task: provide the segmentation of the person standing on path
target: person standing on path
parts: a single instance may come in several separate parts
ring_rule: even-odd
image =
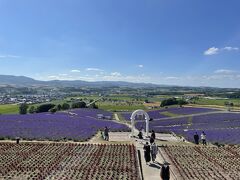
[[[155,143],[154,141],[151,145],[151,152],[152,162],[154,163],[158,152],[158,148],[156,144]]]
[[[104,133],[103,130],[100,130],[101,138],[104,139],[105,139]]]
[[[152,130],[151,137],[151,138],[155,140],[156,136],[154,130]]]
[[[153,137],[150,137],[150,144],[153,144],[154,142],[154,141]]]
[[[144,150],[144,157],[147,165],[150,165],[147,163],[149,163],[151,159],[150,152],[150,146],[147,141],[143,148]]]
[[[165,161],[164,162],[161,168],[160,175],[161,179],[164,180],[170,180],[170,172],[168,163]]]
[[[204,131],[202,131],[201,137],[202,143],[203,145],[207,145],[206,142],[206,135]]]
[[[143,136],[141,131],[139,131],[138,135],[139,139],[143,139]]]
[[[199,136],[197,132],[196,132],[194,136],[195,145],[196,143],[198,146],[199,142]]]
[[[108,130],[107,125],[104,130],[104,136],[106,141],[109,141],[109,128]]]

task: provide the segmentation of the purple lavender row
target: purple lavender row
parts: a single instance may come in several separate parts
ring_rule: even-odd
[[[59,113],[53,114],[45,113],[22,115],[0,115],[0,138],[7,138],[11,139],[16,137],[20,137],[24,139],[51,140],[61,140],[66,139],[71,140],[84,141],[94,136],[99,129],[103,129],[107,125],[111,131],[127,131],[131,130],[126,126],[112,121],[106,121],[97,119],[95,114],[100,111],[94,111],[78,110],[79,115],[70,116],[66,113]]]
[[[220,110],[214,109],[204,108],[186,107],[173,107],[175,108],[170,108],[158,110],[149,111],[147,112],[150,118],[155,119],[159,119],[169,117],[160,113],[166,112],[169,112],[178,115],[186,115],[202,113],[218,111]],[[130,120],[131,114],[130,112],[120,114],[126,119],[124,120]]]
[[[220,113],[218,114],[212,114],[192,117],[178,118],[166,120],[152,121],[150,123],[150,130],[154,130],[157,132],[164,132],[166,133],[173,132],[179,135],[182,135],[189,140],[193,142],[193,135],[196,131],[200,133],[203,130],[209,134],[208,140],[213,143],[217,142],[221,143],[234,144],[240,144],[239,140],[240,130],[240,114],[234,113]],[[145,126],[145,122],[136,122],[136,128],[140,130]]]
[[[209,112],[220,111],[216,109],[205,108],[201,108],[189,107],[185,107],[183,108],[171,108],[167,109],[167,111],[173,113],[173,114],[184,115],[194,114],[203,113]]]
[[[207,135],[207,141],[208,141],[212,143],[231,144],[240,144],[240,138],[239,140],[240,133],[240,129],[219,129],[213,130],[215,129],[208,129],[210,130],[205,130],[205,132]],[[194,142],[193,135],[196,132],[198,132],[199,135],[201,132],[200,130],[194,131],[196,130],[190,130],[188,131],[175,131],[176,134],[176,132],[182,134],[183,134],[186,139],[192,142]]]

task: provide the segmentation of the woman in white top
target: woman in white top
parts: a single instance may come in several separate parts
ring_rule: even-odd
[[[203,131],[201,135],[202,144],[205,145],[206,145],[206,135],[204,131]]]

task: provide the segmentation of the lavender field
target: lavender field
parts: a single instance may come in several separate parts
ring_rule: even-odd
[[[112,131],[129,131],[129,128],[126,126],[115,122],[111,120],[103,120],[97,119],[97,114],[101,113],[102,114],[110,116],[113,114],[101,110],[93,109],[78,109],[71,111],[76,115],[70,115],[67,113],[61,112],[53,114],[47,113],[32,114],[22,115],[0,115],[0,139],[13,139],[16,137],[20,137],[24,139],[33,140],[69,140],[84,141],[90,138],[96,134],[98,130],[103,129],[106,125]]]
[[[179,135],[183,136],[188,140],[193,142],[193,136],[196,131],[200,135],[203,130],[207,135],[207,141],[214,143],[219,142],[217,143],[232,144],[240,144],[240,113],[215,113],[217,114],[199,115],[200,116],[183,117],[179,118],[154,120],[150,122],[150,128],[158,132],[173,132]],[[141,121],[136,122],[136,128],[140,129],[145,126],[145,122]]]
[[[188,107],[175,107],[173,108],[169,108],[158,110],[149,111],[147,112],[150,118],[155,119],[157,119],[165,118],[170,117],[165,114],[163,113],[168,112],[177,116],[186,115],[197,114],[201,113],[205,113],[218,111],[220,110],[207,108]],[[133,112],[125,112],[121,114],[124,118],[126,120],[130,120],[131,114]]]

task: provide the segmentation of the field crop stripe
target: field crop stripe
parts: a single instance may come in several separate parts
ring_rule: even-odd
[[[200,150],[200,148],[195,146],[194,149],[200,154],[208,160],[209,162],[215,164],[213,165],[218,165],[222,170],[222,172],[225,172],[224,166],[220,164],[220,163],[213,159],[208,156]],[[222,177],[229,178],[227,177],[226,177],[226,173],[221,173]]]
[[[13,170],[9,168],[14,166],[16,167],[20,165],[22,161],[26,160],[30,156],[35,153],[39,151],[40,151],[39,147],[35,147],[27,152],[29,153],[28,155],[26,151],[25,153],[23,153],[25,156],[21,158],[17,159],[9,164],[7,168],[5,168],[6,170],[5,174],[6,173],[10,172]],[[12,147],[14,147],[13,145]]]
[[[7,152],[5,151],[9,150],[12,146],[8,143],[5,144],[9,146],[3,147],[5,148],[0,149],[0,153],[3,152]]]
[[[228,147],[227,150],[229,152],[235,156],[238,157],[240,157],[240,154],[232,149]]]
[[[68,146],[68,149],[67,149],[61,153],[56,156],[53,162],[46,167],[45,168],[43,171],[38,174],[39,178],[37,179],[45,179],[48,175],[52,173],[52,171],[49,171],[48,173],[49,168],[50,170],[51,164],[52,164],[56,163],[54,167],[55,168],[60,168],[58,167],[59,165],[65,157],[65,155],[69,154],[70,151],[73,150],[73,146]]]
[[[184,175],[189,178],[188,173],[184,171],[186,170],[182,168],[181,165],[176,158],[173,158],[172,154],[173,155],[170,151],[168,147],[167,147],[165,148],[164,149],[164,150],[169,158],[172,162],[174,165],[174,161],[176,163],[175,167],[177,168],[179,174],[183,177],[184,177]]]
[[[238,113],[234,112],[222,111],[214,111],[214,112],[198,113],[194,114],[180,115],[176,117],[170,117],[158,118],[154,119],[154,121],[169,120],[174,120],[186,117],[192,117],[190,116],[195,117],[204,115],[219,114],[225,113],[232,114],[239,114],[239,111]],[[139,120],[140,122],[144,122],[143,120]]]
[[[166,160],[162,153],[161,149],[160,151],[161,147],[162,146],[158,146],[158,151],[160,155],[163,160],[164,163]],[[177,178],[173,170],[172,169],[171,167],[170,170],[170,171],[174,177],[174,180],[177,180]],[[169,159],[171,160],[170,157]]]

